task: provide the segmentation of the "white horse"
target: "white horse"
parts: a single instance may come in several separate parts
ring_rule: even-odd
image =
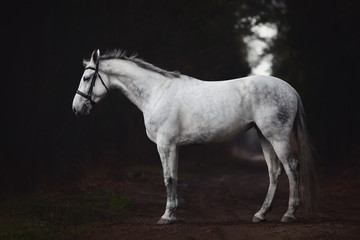
[[[314,175],[311,150],[307,136],[304,119],[304,112],[300,97],[290,85],[278,78],[266,76],[254,76],[225,81],[203,81],[175,72],[169,72],[156,67],[139,59],[134,56],[128,57],[120,51],[116,50],[100,56],[100,50],[93,52],[90,61],[84,61],[85,69],[76,95],[73,101],[73,110],[76,115],[88,115],[94,104],[103,98],[110,89],[120,89],[143,113],[147,136],[156,144],[161,160],[167,195],[166,209],[158,224],[168,224],[176,221],[175,213],[179,205],[177,194],[178,147],[185,144],[196,143],[218,142],[235,136],[253,127],[257,129],[268,168],[270,181],[268,191],[264,202],[261,208],[253,217],[254,222],[266,221],[266,213],[270,212],[274,196],[283,168],[289,179],[289,186],[290,190],[288,208],[281,221],[290,222],[296,219],[294,214],[300,203],[299,188],[302,196],[303,203],[308,207],[313,207],[315,203],[315,195]],[[290,144],[290,136],[293,131],[300,154],[294,155]]]

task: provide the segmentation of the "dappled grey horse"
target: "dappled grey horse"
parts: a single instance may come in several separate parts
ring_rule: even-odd
[[[73,101],[73,110],[76,115],[88,115],[94,104],[101,100],[111,89],[120,89],[143,113],[147,136],[156,144],[161,160],[167,195],[166,209],[158,224],[168,224],[176,221],[175,212],[179,205],[177,194],[178,166],[178,147],[183,144],[217,142],[231,138],[253,127],[257,129],[269,173],[269,188],[264,202],[261,208],[253,217],[254,222],[265,221],[267,212],[271,210],[274,196],[283,168],[288,176],[290,190],[288,208],[281,221],[288,222],[295,220],[295,212],[300,203],[299,191],[304,204],[308,207],[313,207],[315,203],[314,173],[311,150],[306,132],[303,107],[299,95],[289,84],[275,77],[263,76],[254,76],[225,81],[203,81],[175,72],[165,71],[139,59],[134,56],[128,57],[121,51],[115,50],[102,56],[99,50],[93,52],[90,61],[84,61],[85,69]],[[298,151],[293,151],[290,142],[291,134],[295,138]]]

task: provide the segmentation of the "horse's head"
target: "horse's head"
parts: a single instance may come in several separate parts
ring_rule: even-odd
[[[109,80],[107,75],[103,73],[99,67],[99,62],[100,52],[101,51],[97,50],[92,53],[90,61],[85,63],[85,69],[83,74],[77,91],[73,100],[73,110],[76,115],[86,115],[90,113],[90,111],[94,105],[96,103],[105,96],[108,91],[109,93],[108,85],[109,87]]]

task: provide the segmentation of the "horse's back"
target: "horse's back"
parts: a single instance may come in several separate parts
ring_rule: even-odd
[[[178,97],[173,96],[179,107],[178,116],[181,132],[184,138],[184,142],[195,140],[197,142],[221,141],[225,139],[238,134],[246,130],[255,124],[261,125],[264,121],[276,121],[275,117],[287,117],[291,112],[286,105],[289,100],[296,96],[293,89],[285,82],[277,78],[265,76],[251,76],[247,77],[225,81],[201,81],[187,82],[182,85],[180,83]]]
[[[246,130],[255,124],[261,126],[270,124],[278,118],[283,117],[283,120],[292,114],[292,107],[287,106],[289,99],[293,100],[291,96],[296,96],[293,89],[288,84],[281,80],[273,77],[261,76],[252,76],[243,78],[225,81],[203,81],[187,78],[182,81],[174,82],[172,89],[168,89],[169,94],[164,94],[164,99],[153,110],[151,122],[156,123],[156,131],[162,131],[177,142],[182,144],[194,142],[202,143],[206,142],[221,141],[236,135]]]
[[[175,105],[178,105],[177,119],[179,119],[180,137],[180,142],[185,143],[194,142],[201,143],[217,141],[221,141],[240,131],[248,125],[247,117],[244,118],[244,112],[240,104],[241,100],[241,96],[235,92],[237,88],[225,81],[221,82],[200,81],[196,80],[193,84],[179,86],[179,92],[177,96],[172,96],[176,102]]]

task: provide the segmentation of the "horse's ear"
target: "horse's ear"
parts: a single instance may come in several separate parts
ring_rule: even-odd
[[[100,56],[100,50],[98,49],[96,50],[94,50],[91,56],[91,60],[95,65],[98,61]]]

